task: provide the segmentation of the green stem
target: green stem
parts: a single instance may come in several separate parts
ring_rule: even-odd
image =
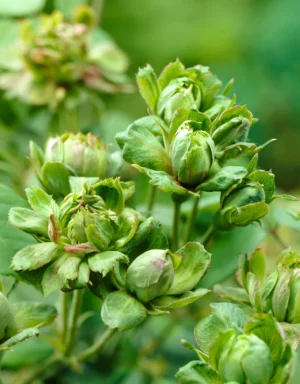
[[[205,247],[209,241],[215,233],[216,231],[215,227],[213,226],[215,225],[210,225],[207,230],[204,234],[201,240],[201,242]]]
[[[174,211],[173,222],[172,241],[172,246],[174,251],[178,250],[179,246],[179,233],[180,215],[180,211],[181,203],[177,202],[174,202]]]
[[[16,380],[15,383],[22,384],[32,384],[36,379],[40,379],[43,374],[49,368],[60,361],[61,359],[58,355],[54,354],[51,356],[43,362],[39,363],[36,368],[32,369],[27,376],[23,378],[19,378],[17,382]]]
[[[73,293],[73,297],[71,305],[69,318],[68,327],[68,331],[66,337],[66,344],[65,355],[68,357],[73,347],[75,339],[77,327],[77,320],[80,313],[81,305],[82,304],[83,290],[75,290]]]
[[[92,4],[91,4],[95,12],[96,16],[96,25],[99,26],[101,19],[101,18],[103,11],[104,4],[104,0],[92,0]]]
[[[155,186],[151,185],[150,187],[150,191],[148,201],[147,212],[148,216],[151,216],[153,207],[155,200],[157,189]]]
[[[184,243],[187,243],[190,239],[192,232],[194,224],[197,214],[198,210],[199,196],[196,196],[194,200],[194,203],[192,208],[191,213],[188,219],[187,226],[186,235],[185,233]]]
[[[76,359],[79,362],[83,362],[89,359],[95,355],[101,350],[103,349],[103,348],[110,339],[118,330],[116,329],[107,329],[94,343],[93,345],[92,345],[80,354],[78,356]]]
[[[68,297],[67,293],[63,292],[60,292],[60,298],[61,318],[61,326],[62,334],[61,332],[62,338],[62,339],[63,344],[66,340],[68,325]]]

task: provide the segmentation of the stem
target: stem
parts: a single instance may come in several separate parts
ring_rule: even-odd
[[[93,345],[92,345],[80,354],[78,356],[76,359],[79,362],[83,362],[89,359],[95,355],[101,350],[103,349],[103,348],[110,339],[118,330],[116,329],[107,329],[94,343]]]
[[[68,325],[68,295],[64,292],[61,291],[60,293],[60,297],[61,317],[61,326],[62,334],[61,332],[62,337],[62,341],[65,342],[66,340]]]
[[[70,353],[73,347],[75,337],[77,328],[77,319],[79,315],[81,307],[83,294],[83,290],[75,290],[73,293],[73,297],[70,310],[70,313],[68,325],[68,332],[66,336],[66,345],[65,354],[67,357]]]
[[[180,211],[181,203],[175,202],[174,203],[174,210],[173,223],[172,242],[172,246],[174,250],[178,250],[179,246],[179,227],[180,215]]]
[[[104,0],[92,0],[92,8],[94,9],[96,16],[96,25],[99,26],[101,19],[101,18],[103,11],[104,4]]]
[[[207,230],[204,234],[201,240],[201,242],[205,247],[209,241],[212,237],[216,231],[215,227],[213,226],[215,225],[210,225]]]
[[[15,383],[22,384],[32,384],[36,379],[40,379],[42,374],[49,368],[61,360],[59,356],[55,354],[46,359],[44,362],[39,363],[39,365],[34,369],[32,369],[30,373],[24,378],[19,378],[17,382]]]
[[[193,209],[192,207],[191,213],[188,219],[187,228],[185,236],[184,243],[187,243],[190,239],[194,224],[195,220],[197,215],[198,209],[199,196],[196,196],[194,200]]]
[[[155,186],[151,185],[150,187],[150,191],[148,200],[147,213],[150,217],[151,216],[153,207],[155,200],[157,189]]]

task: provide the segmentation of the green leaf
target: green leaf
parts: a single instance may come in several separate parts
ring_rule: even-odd
[[[99,178],[97,177],[84,177],[70,176],[69,178],[70,188],[71,192],[80,194],[82,191],[84,185],[86,185],[89,187],[93,186],[95,184],[99,181]]]
[[[265,237],[267,233],[264,229],[259,226],[252,225],[244,228],[236,228],[230,231],[219,233],[215,236],[212,243],[208,249],[213,256],[209,272],[201,282],[201,286],[209,288],[219,282],[224,280],[236,271],[238,263],[238,259],[241,254],[248,253],[248,254],[252,253]],[[228,257],[224,257],[224,255],[229,255]]]
[[[11,349],[14,345],[27,339],[39,335],[39,330],[36,328],[30,328],[24,330],[12,337],[2,344],[0,346],[0,351],[2,350],[6,350]]]
[[[260,146],[255,145],[257,144],[251,143],[236,143],[225,148],[217,157],[221,159],[222,163],[226,162],[228,160],[240,157],[249,157],[254,155],[258,153],[268,145],[273,142],[277,140],[276,139],[272,139]]]
[[[50,344],[43,342],[39,337],[35,337],[26,340],[14,346],[13,347],[13,353],[5,353],[2,360],[2,368],[6,369],[17,370],[18,368],[22,368],[26,366],[35,366],[43,361],[53,353],[53,348]]]
[[[186,306],[192,303],[205,295],[211,291],[206,289],[200,288],[193,291],[189,291],[184,293],[184,294],[177,296],[173,296],[169,295],[161,296],[151,301],[151,304],[159,308],[166,308],[170,309],[179,308]]]
[[[27,233],[45,236],[48,237],[48,231],[49,219],[45,217],[40,214],[35,212],[30,209],[18,207],[12,207],[9,212],[9,221],[11,224]]]
[[[249,302],[249,298],[247,293],[244,288],[234,287],[230,287],[221,285],[217,284],[219,285],[215,285],[213,291],[222,298],[227,300],[234,301],[234,302],[248,304]]]
[[[257,248],[252,254],[250,258],[249,259],[249,269],[258,279],[261,285],[262,284],[263,284],[265,280],[266,276],[266,258],[264,254],[261,250],[260,248]]]
[[[20,329],[22,329],[34,327],[39,328],[39,327],[48,325],[52,323],[57,315],[57,309],[52,305],[41,303],[17,303],[15,304],[11,304],[11,308],[16,320],[17,326]]]
[[[261,170],[257,170],[249,175],[248,177],[252,180],[257,182],[263,186],[265,193],[266,199],[265,199],[267,203],[271,203],[273,195],[275,191],[275,176],[273,173],[266,171]]]
[[[243,332],[244,325],[248,318],[244,313],[242,309],[237,305],[229,303],[218,303],[216,304],[211,304],[212,310],[212,314],[199,322],[195,328],[195,337],[200,349],[207,353],[209,352],[210,347],[216,339],[219,333],[223,332],[227,332],[229,330],[235,330],[239,333]]]
[[[164,171],[171,174],[171,162],[167,153],[157,137],[144,126],[140,120],[137,120],[127,128],[125,132],[117,134],[116,140],[123,152],[123,156],[126,161],[131,164],[136,164],[142,167],[149,168],[158,171]]]
[[[227,166],[222,168],[217,172],[207,181],[201,184],[197,189],[204,191],[210,192],[217,191],[224,191],[226,190],[236,183],[240,181],[247,175],[247,171],[244,167],[236,166]]]
[[[120,181],[120,183],[123,193],[125,201],[129,200],[134,194],[136,190],[136,186],[134,181],[130,181],[124,182],[125,181]]]
[[[280,325],[283,329],[286,343],[290,344],[293,350],[296,350],[300,342],[300,329],[299,324],[291,324],[283,322],[284,323],[280,323]]]
[[[191,361],[186,365],[180,368],[180,370],[176,373],[176,377],[179,381],[180,384],[224,384],[223,380],[217,372],[212,369],[209,365],[204,362],[200,361]]]
[[[7,339],[14,335],[17,331],[17,325],[10,305],[7,299],[4,294],[0,291],[0,342]]]
[[[279,274],[278,278],[272,297],[272,307],[273,313],[278,322],[283,322],[286,316],[290,295],[290,282],[291,278],[290,273],[286,268],[278,267]]]
[[[111,224],[111,222],[108,217],[103,216],[103,217],[99,216],[97,219],[97,223],[95,224],[91,224],[85,229],[85,233],[87,237],[89,243],[93,245],[100,250],[106,250],[112,239],[114,234],[113,232],[113,228]]]
[[[148,63],[144,68],[140,68],[137,75],[137,83],[141,94],[144,99],[151,110],[155,111],[157,102],[160,92],[160,87],[158,82],[157,77],[152,67]]]
[[[195,130],[203,130],[210,133],[211,127],[211,122],[209,118],[205,114],[193,109],[178,108],[174,113],[171,123],[170,128],[169,136],[169,140],[172,141],[177,131],[183,122],[190,121],[190,125],[195,127]]]
[[[71,191],[69,180],[69,178],[72,174],[63,164],[54,162],[47,162],[43,167],[41,171],[42,178],[44,186],[46,187],[49,192],[55,195],[62,195],[64,196],[70,193]]]
[[[29,204],[31,205],[32,209],[43,216],[49,218],[52,213],[54,213],[54,210],[58,210],[57,204],[54,201],[47,193],[38,187],[36,186],[31,186],[25,190]]]
[[[14,273],[10,268],[11,260],[14,254],[22,248],[26,246],[35,242],[35,240],[29,235],[25,233],[14,227],[8,223],[8,213],[10,209],[14,206],[24,207],[28,207],[27,202],[23,199],[11,189],[3,185],[0,185],[0,226],[1,230],[0,239],[0,274],[5,275],[13,275]]]
[[[285,343],[282,330],[280,326],[272,316],[268,314],[255,314],[245,325],[244,329],[246,334],[254,334],[262,340],[267,344],[271,353],[272,360],[275,366],[279,364],[283,355],[285,347]]]
[[[124,254],[120,252],[114,251],[108,251],[100,253],[99,253],[90,257],[89,256],[88,263],[90,268],[93,272],[97,272],[102,273],[103,277],[107,275],[107,273],[111,271],[118,262],[128,263],[129,261],[128,257]]]
[[[230,80],[229,81],[224,88],[223,92],[222,90],[222,95],[225,96],[227,96],[231,91],[233,87],[234,83],[234,78],[233,78]]]
[[[229,208],[224,210],[223,213],[226,218],[227,222],[236,226],[247,226],[252,223],[261,219],[266,216],[269,212],[269,206],[264,201],[250,204],[240,207],[235,207]]]
[[[30,245],[20,250],[13,258],[11,267],[16,271],[25,270],[33,270],[38,269],[51,262],[58,258],[62,254],[63,250],[60,246],[54,243],[50,242],[41,243]]]
[[[258,154],[255,154],[250,161],[247,168],[248,173],[250,174],[255,171],[257,166],[258,160]]]
[[[98,195],[102,197],[105,202],[107,208],[119,214],[123,211],[125,202],[123,193],[119,178],[113,179],[115,178],[105,179],[100,181],[96,184],[93,187]]]
[[[139,218],[137,212],[134,210],[129,208],[125,208],[119,217],[118,224],[119,226],[114,238],[116,240],[114,245],[115,249],[120,248],[121,248],[134,237],[137,231],[139,224]]]
[[[263,311],[262,302],[262,288],[260,283],[258,279],[253,273],[249,272],[248,271],[247,278],[247,288],[248,290],[249,300],[257,312],[261,312]]]
[[[206,272],[210,264],[211,258],[211,254],[206,251],[203,246],[199,243],[194,242],[190,242],[176,252],[174,254],[182,257],[181,262],[174,272],[174,280],[172,285],[166,294],[171,295],[182,294],[194,288]]]
[[[101,311],[101,316],[104,323],[112,329],[116,328],[120,330],[125,330],[137,327],[140,324],[147,318],[147,311],[145,307],[136,299],[127,293],[123,291],[119,291],[117,292],[113,292],[107,295],[103,303]]]
[[[131,261],[132,260],[141,254],[151,249],[169,249],[167,238],[163,232],[161,224],[156,221],[153,217],[150,217],[141,224],[138,229],[133,238],[118,251],[125,253]]]
[[[45,298],[57,290],[62,288],[64,285],[64,283],[61,277],[58,272],[60,268],[64,263],[70,256],[69,254],[64,254],[57,260],[48,267],[43,275],[42,282],[42,287]]]
[[[40,11],[42,10],[45,4],[46,0],[26,0],[26,2],[19,0],[10,1],[8,0],[0,0],[0,15],[14,17],[22,17],[27,16]]]
[[[180,61],[178,58],[175,62],[172,62],[167,65],[163,70],[160,75],[158,80],[160,85],[161,89],[163,89],[173,80],[183,75],[185,71],[185,67],[184,66]]]
[[[279,195],[273,195],[272,200],[272,201],[278,198],[281,198],[288,201],[298,201],[299,199],[291,195],[283,194]]]
[[[186,189],[172,176],[163,171],[157,171],[147,168],[141,167],[137,165],[134,165],[134,169],[135,168],[140,172],[147,175],[150,179],[150,183],[155,186],[156,186],[163,191],[173,193],[177,195],[186,195],[190,192]]]

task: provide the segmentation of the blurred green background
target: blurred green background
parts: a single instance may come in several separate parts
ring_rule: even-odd
[[[297,190],[300,186],[299,140],[300,110],[298,106],[300,98],[300,27],[299,18],[300,4],[298,0],[143,0],[104,0],[100,26],[109,33],[120,47],[127,53],[131,61],[130,74],[133,83],[138,67],[150,63],[159,74],[165,65],[178,57],[187,66],[198,64],[208,65],[225,84],[232,76],[236,80],[234,89],[240,104],[245,103],[260,121],[251,129],[250,138],[260,144],[274,137],[279,139],[260,154],[260,164],[262,168],[274,170],[278,188],[288,192]],[[97,361],[86,366],[83,374],[77,375],[64,368],[56,379],[47,381],[48,383],[77,384],[89,383],[118,384],[168,384],[175,383],[173,376],[177,369],[196,356],[179,344],[181,337],[193,341],[192,331],[198,319],[210,310],[203,300],[189,309],[177,310],[173,320],[175,326],[170,327],[168,318],[152,318],[135,333],[127,332],[107,348]],[[5,151],[8,146],[23,155],[28,154],[28,140],[34,139],[43,143],[47,134],[49,120],[45,114],[14,101],[8,101],[1,97],[0,102],[0,182],[14,184],[12,172],[16,180],[24,176],[25,162]],[[122,131],[135,119],[147,113],[143,100],[137,93],[105,97],[107,112],[89,128],[112,144],[116,132]],[[31,364],[49,355],[49,347],[42,340],[25,342],[16,349],[16,353],[5,356],[4,363],[6,368],[13,370],[25,363]],[[9,22],[9,15],[4,1],[0,0],[0,60],[9,60],[1,55],[17,34]],[[43,10],[47,13],[59,8],[68,16],[75,5],[86,3],[81,0],[51,0],[45,2]],[[42,296],[30,287],[22,285],[14,294],[13,299],[42,300]],[[98,315],[88,319],[81,336],[87,341],[91,340],[98,329],[100,321]],[[282,233],[287,243],[298,245],[299,225],[291,224],[292,229],[285,228]],[[262,245],[274,259],[281,248],[268,237]],[[87,293],[84,306],[86,310],[99,310],[99,300]],[[160,208],[157,219],[166,220],[171,213],[167,206],[163,212]],[[224,256],[225,250],[218,249],[215,259],[229,265]],[[27,4],[44,3],[37,0],[21,0]],[[282,222],[282,218],[276,210],[273,219]],[[11,165],[11,174],[7,175],[7,159]],[[6,168],[1,170],[1,160],[5,160]],[[290,222],[284,215],[286,228],[290,226]],[[231,261],[233,271],[236,265],[236,258]],[[161,335],[169,336],[161,344]]]

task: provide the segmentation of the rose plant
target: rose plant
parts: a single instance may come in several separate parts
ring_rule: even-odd
[[[98,354],[116,333],[129,330],[134,331],[153,316],[174,315],[175,309],[187,307],[212,291],[204,283],[214,257],[209,248],[210,241],[217,241],[219,234],[260,222],[269,214],[271,202],[279,197],[293,201],[293,196],[275,194],[275,177],[272,172],[258,169],[258,153],[271,141],[259,146],[248,142],[249,129],[257,121],[245,106],[236,103],[236,97],[227,97],[233,85],[231,80],[220,93],[221,82],[207,67],[198,65],[187,69],[178,59],[166,67],[158,78],[149,65],[139,70],[137,77],[138,86],[148,108],[149,115],[139,119],[115,137],[124,160],[146,176],[153,187],[148,211],[134,204],[135,182],[128,179],[116,165],[110,147],[95,135],[69,132],[49,138],[43,151],[35,142],[30,142],[30,160],[36,179],[25,191],[28,201],[10,208],[8,220],[19,236],[28,235],[28,243],[16,246],[10,261],[10,273],[17,282],[33,286],[47,297],[60,290],[62,308],[58,311],[50,304],[10,303],[10,292],[0,288],[0,354],[27,338],[38,335],[38,328],[50,324],[56,316],[60,325],[52,338],[53,352],[40,366],[27,369],[20,377],[19,383],[31,383],[57,373],[62,365],[79,372],[81,364]],[[299,339],[299,255],[291,250],[283,253],[273,273],[266,277],[266,259],[258,248],[250,258],[241,258],[238,278],[243,288],[216,286],[214,290],[228,300],[237,301],[239,305],[227,303],[212,304],[212,314],[203,318],[194,330],[199,349],[184,340],[186,346],[196,352],[199,359],[181,368],[176,376],[180,383],[272,384],[291,383],[295,361],[295,352]],[[22,70],[13,75],[26,79],[26,92],[20,95],[20,88],[14,88],[13,94],[29,102],[36,85],[48,98],[39,100],[54,108],[67,104],[79,86],[89,92],[96,89],[103,91],[125,90],[124,65],[118,62],[120,52],[106,52],[114,48],[89,45],[87,39],[93,24],[93,14],[84,7],[76,12],[73,24],[65,23],[59,13],[43,18],[41,30],[27,28],[25,32],[26,45]],[[86,314],[81,312],[84,293],[92,295],[99,304],[102,322],[107,329],[85,348],[78,342],[78,331]],[[174,203],[173,224],[163,228],[152,211],[156,188],[170,194]],[[199,233],[196,221],[201,201],[212,194],[217,195],[218,202],[206,234]],[[181,222],[181,206],[193,198],[185,223]]]

